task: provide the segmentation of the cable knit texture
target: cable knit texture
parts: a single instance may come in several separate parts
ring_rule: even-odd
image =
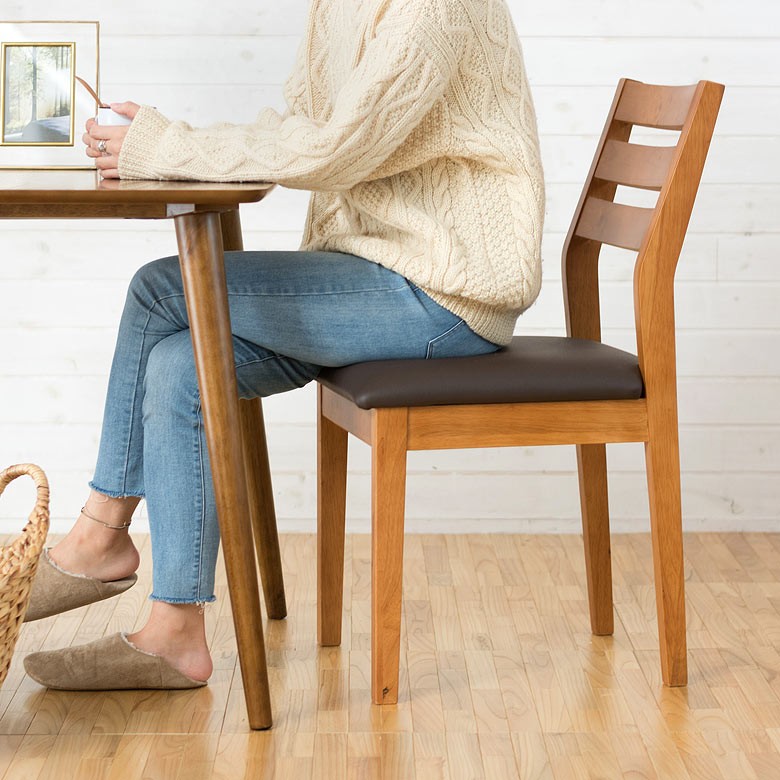
[[[544,190],[535,119],[518,40],[505,0],[312,0],[307,31],[294,70],[284,87],[288,109],[284,115],[265,108],[252,125],[219,124],[202,130],[167,119],[151,107],[143,106],[129,129],[120,157],[118,170],[123,178],[187,179],[219,182],[266,181],[313,191],[301,250],[330,250],[358,255],[402,274],[492,342],[505,345],[511,338],[517,316],[535,300],[541,284],[540,248],[544,207]]]

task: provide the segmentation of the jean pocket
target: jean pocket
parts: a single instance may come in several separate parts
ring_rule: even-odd
[[[496,350],[498,346],[484,339],[473,332],[463,320],[459,320],[446,331],[428,342],[426,359],[471,356],[490,353]]]

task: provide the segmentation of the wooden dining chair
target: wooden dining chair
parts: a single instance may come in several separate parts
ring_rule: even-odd
[[[705,80],[691,86],[657,86],[621,79],[563,249],[563,287],[568,337],[515,337],[509,347],[487,356],[449,359],[379,361],[326,370],[318,380],[318,640],[324,646],[340,644],[342,602],[348,431],[371,446],[372,580],[372,698],[375,703],[396,703],[398,693],[406,460],[408,450],[576,444],[591,628],[597,636],[614,633],[605,444],[611,442],[645,442],[662,678],[668,686],[686,685],[687,673],[675,353],[674,274],[725,87]],[[597,264],[603,243],[636,251],[633,283],[637,356],[602,344]],[[633,127],[680,131],[675,145],[649,146],[629,142]],[[646,208],[614,202],[618,186],[659,191],[655,207]]]

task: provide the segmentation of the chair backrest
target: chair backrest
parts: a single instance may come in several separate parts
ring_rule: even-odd
[[[646,385],[675,378],[673,284],[675,271],[725,87],[705,80],[691,86],[656,86],[622,78],[619,85],[563,249],[563,281],[568,335],[600,341],[601,329],[598,282],[598,260],[603,243],[636,251],[634,274],[634,302],[638,357]],[[677,143],[671,146],[649,146],[629,142],[633,126],[679,131]],[[615,202],[618,185],[660,192],[653,209]]]

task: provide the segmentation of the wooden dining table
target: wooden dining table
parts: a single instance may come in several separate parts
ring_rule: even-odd
[[[286,612],[261,403],[259,399],[239,402],[234,365],[233,348],[224,269],[224,251],[243,249],[238,205],[261,201],[274,186],[270,184],[216,184],[189,182],[102,180],[95,171],[0,170],[0,219],[172,219],[175,227],[187,309],[190,323],[221,536],[249,723],[252,730],[271,727],[271,712],[257,572],[259,562],[269,618],[283,618]]]

